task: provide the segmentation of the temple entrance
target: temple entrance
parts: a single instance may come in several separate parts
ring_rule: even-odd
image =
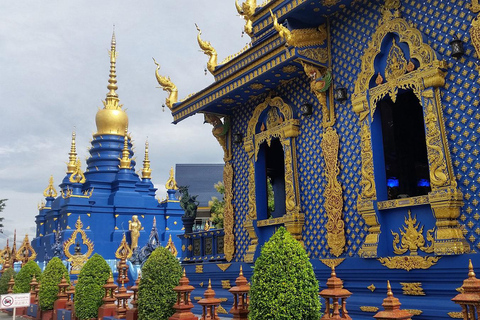
[[[411,90],[398,94],[395,102],[392,101],[390,97],[386,97],[378,102],[377,108],[381,121],[387,192],[388,200],[425,195],[431,191],[429,173],[429,169],[425,136],[423,109],[418,99]]]

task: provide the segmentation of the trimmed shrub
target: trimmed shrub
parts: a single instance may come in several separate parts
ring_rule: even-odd
[[[98,309],[102,304],[102,299],[104,295],[104,290],[102,286],[106,283],[109,277],[111,270],[104,258],[98,254],[94,254],[85,264],[82,268],[78,277],[78,281],[75,290],[75,313],[79,320],[91,319],[92,318],[97,318],[98,314]]]
[[[176,301],[176,295],[172,288],[178,285],[181,277],[182,271],[179,261],[172,254],[168,249],[161,246],[155,249],[145,263],[142,269],[142,276],[139,287],[138,300],[139,320],[164,320],[173,315],[175,311],[172,307]]]
[[[0,280],[0,294],[7,294],[8,292],[8,283],[10,280],[12,275],[13,275],[15,280],[16,274],[13,268],[8,268],[10,269],[5,270],[3,274],[1,275]]]
[[[70,280],[67,268],[63,264],[61,260],[57,257],[53,257],[48,263],[42,275],[41,284],[39,292],[39,303],[41,310],[52,310],[54,306],[54,303],[57,298],[58,290],[58,284],[60,283],[63,276],[64,276],[68,283]]]
[[[38,282],[40,279],[41,273],[41,269],[35,261],[31,260],[24,265],[18,273],[15,278],[14,293],[26,293],[30,292],[31,286],[30,288],[30,283],[34,274]]]
[[[255,262],[253,275],[251,280],[249,320],[255,320],[318,320],[320,316],[319,284],[314,274],[313,269],[305,250],[282,226],[262,248],[260,257]]]

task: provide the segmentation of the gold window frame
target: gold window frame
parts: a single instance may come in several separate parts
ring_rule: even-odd
[[[434,51],[423,39],[421,32],[399,16],[397,12],[393,13],[386,10],[362,58],[361,71],[357,79],[352,100],[353,111],[358,114],[361,131],[361,191],[358,196],[357,208],[369,228],[363,245],[359,252],[360,257],[372,258],[377,257],[377,252],[381,227],[378,221],[378,209],[371,136],[371,126],[378,101],[389,95],[394,102],[400,89],[411,89],[418,98],[423,109],[426,132],[426,142],[432,191],[427,195],[427,200],[421,202],[430,204],[436,221],[434,248],[435,254],[460,254],[471,250],[464,237],[458,219],[463,201],[463,195],[457,187],[448,146],[439,88],[445,86],[447,62],[438,60]],[[420,66],[400,73],[396,70],[384,70],[389,76],[385,83],[382,77],[375,87],[370,85],[378,72],[375,68],[375,58],[382,53],[381,48],[382,43],[389,34],[395,34],[401,43],[408,45],[411,59],[417,60]],[[409,205],[417,205],[418,197],[413,197],[409,200],[381,202],[381,209],[405,206],[405,201],[410,201]],[[397,62],[390,61],[388,56],[386,69]]]

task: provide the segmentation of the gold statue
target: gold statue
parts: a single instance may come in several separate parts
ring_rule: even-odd
[[[202,50],[205,54],[209,56],[209,60],[207,64],[207,69],[213,74],[214,71],[217,65],[217,53],[215,49],[213,47],[210,42],[202,40],[201,37],[201,31],[197,24],[195,24],[196,27],[198,32],[197,39],[199,45]]]
[[[131,220],[129,220],[129,228],[131,239],[131,249],[134,250],[138,245],[138,239],[140,235],[141,226],[141,222],[138,220],[138,216],[137,215],[133,215]]]
[[[159,74],[160,65],[158,64],[154,58],[153,59],[154,63],[158,66],[155,73],[157,81],[164,91],[165,91],[169,92],[169,96],[166,100],[166,104],[169,109],[172,109],[174,102],[175,104],[178,100],[178,90],[176,86],[172,83],[169,77],[164,77],[160,75]]]

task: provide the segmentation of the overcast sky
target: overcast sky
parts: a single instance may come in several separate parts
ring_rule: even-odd
[[[222,163],[222,150],[211,133],[212,126],[203,123],[203,117],[199,114],[173,126],[171,113],[161,108],[168,93],[159,89],[154,75],[155,67],[152,56],[161,64],[161,75],[169,75],[178,88],[180,99],[213,83],[213,75],[204,73],[208,57],[200,52],[196,39],[196,22],[202,30],[202,38],[212,43],[219,55],[219,61],[243,48],[250,40],[248,36],[241,37],[244,21],[237,14],[233,0],[164,0],[130,1],[123,0],[31,1],[1,0],[0,5],[0,103],[1,107],[0,144],[0,199],[7,198],[3,234],[0,234],[0,248],[4,247],[7,237],[12,240],[13,230],[17,229],[17,246],[28,232],[31,241],[35,234],[35,217],[38,213],[37,206],[43,198],[43,190],[48,186],[49,175],[53,175],[56,188],[65,175],[72,130],[77,132],[77,151],[84,169],[92,134],[96,132],[95,115],[106,95],[109,70],[109,48],[114,24],[117,42],[117,73],[119,98],[129,117],[129,130],[134,140],[137,164],[136,170],[141,169],[144,153],[144,143],[148,136],[152,169],[152,180],[158,189],[157,195],[164,199],[166,192],[164,186],[168,178],[170,168],[177,163]]]

